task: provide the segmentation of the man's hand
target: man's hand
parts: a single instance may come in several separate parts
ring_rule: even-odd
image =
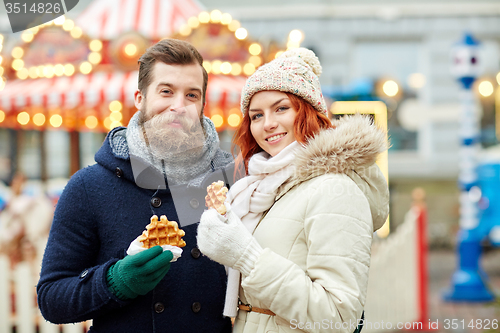
[[[108,269],[107,278],[108,287],[117,297],[124,300],[128,299],[132,299],[140,295],[144,295],[155,288],[157,284],[161,281],[168,271],[170,267],[170,262],[173,258],[172,251],[165,251],[159,246],[154,247],[134,255],[129,255],[117,262]]]
[[[197,240],[198,246],[201,252],[213,260],[225,265],[237,269],[247,276],[253,268],[262,248],[242,223],[235,213],[228,209],[226,217],[221,215],[214,209],[209,209],[202,214],[201,221],[198,230]]]

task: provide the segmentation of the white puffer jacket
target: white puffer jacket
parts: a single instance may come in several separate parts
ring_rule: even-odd
[[[296,161],[297,171],[293,178],[282,187],[275,203],[258,225],[253,235],[264,249],[249,276],[243,276],[240,291],[240,298],[243,303],[273,311],[275,316],[240,310],[235,322],[234,332],[254,333],[265,332],[354,332],[357,319],[361,317],[366,297],[372,238],[373,232],[382,226],[388,215],[389,192],[386,180],[374,162],[378,154],[387,148],[386,135],[372,124],[368,118],[354,116],[338,121],[336,129],[323,131],[310,140],[306,148],[298,153]]]

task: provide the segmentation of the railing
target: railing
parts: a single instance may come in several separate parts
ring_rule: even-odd
[[[427,227],[427,212],[423,199],[425,195],[422,190],[414,191],[414,202],[411,208],[406,214],[404,222],[387,238],[373,245],[367,296],[365,307],[365,325],[362,332],[377,332],[401,329],[408,330],[431,330],[428,326],[428,296],[427,255],[428,250],[426,233]]]
[[[57,325],[47,322],[41,315],[36,303],[36,285],[38,277],[30,263],[26,262],[21,262],[17,264],[15,268],[11,271],[9,260],[6,256],[0,256],[0,333],[12,333],[15,326],[15,333],[33,333],[37,332],[44,333],[79,333],[86,332],[90,325],[89,321],[77,324]]]

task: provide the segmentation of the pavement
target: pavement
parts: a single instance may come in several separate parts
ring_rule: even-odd
[[[496,332],[500,333],[500,249],[496,248],[484,252],[481,258],[480,265],[488,276],[490,286],[495,292],[497,296],[497,303],[455,303],[445,302],[442,297],[444,292],[451,286],[451,277],[457,266],[457,257],[454,251],[450,250],[435,250],[429,252],[429,316],[432,323],[438,323],[433,328],[437,326],[437,330],[433,330],[434,333],[444,332],[451,333],[469,333],[486,332],[491,333]],[[495,319],[498,325],[498,329],[493,329],[493,323]]]

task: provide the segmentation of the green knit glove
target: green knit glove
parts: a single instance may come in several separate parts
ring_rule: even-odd
[[[165,251],[159,246],[154,247],[134,255],[129,255],[118,261],[108,269],[106,279],[109,288],[114,295],[123,300],[132,299],[140,295],[144,295],[155,288],[157,284],[161,281],[168,271],[170,267],[170,262],[173,258],[172,251]]]

